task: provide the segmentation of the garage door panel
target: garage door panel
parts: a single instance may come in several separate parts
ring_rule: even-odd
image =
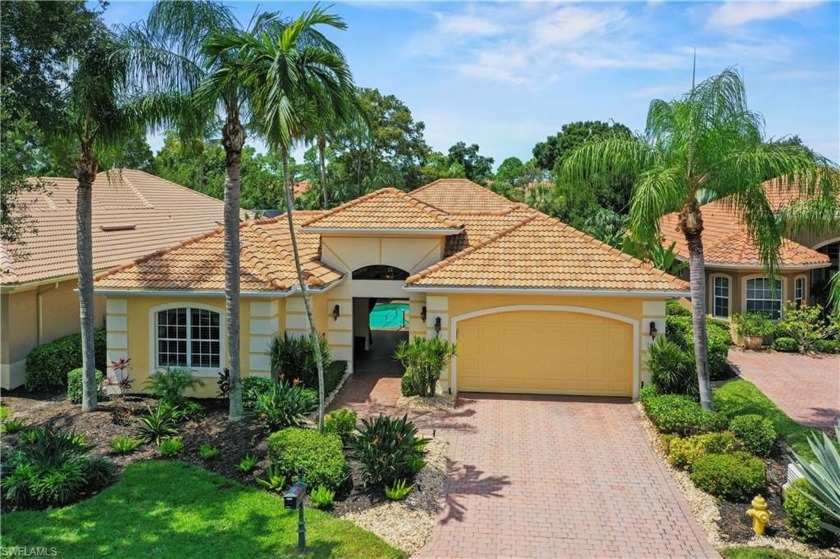
[[[632,327],[628,324],[592,315],[564,312],[517,311],[484,316],[460,322],[458,330],[457,384],[460,391],[468,391],[546,393],[588,395],[632,395]]]

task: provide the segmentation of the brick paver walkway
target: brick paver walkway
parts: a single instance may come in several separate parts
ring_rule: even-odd
[[[840,417],[840,355],[828,355],[810,356],[788,353],[745,351],[734,348],[729,352],[729,359],[738,369],[741,377],[753,383],[782,409],[791,418],[804,425],[823,428],[833,426]]]
[[[649,446],[635,407],[627,400],[534,396],[462,394],[458,408],[452,412],[420,414],[414,416],[424,435],[433,430],[448,440],[449,474],[437,530],[418,557],[455,558],[524,557],[718,557],[667,470]],[[392,404],[399,395],[399,379],[357,375],[330,407],[350,406],[362,414],[399,413]]]

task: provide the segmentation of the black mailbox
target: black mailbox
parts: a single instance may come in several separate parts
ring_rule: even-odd
[[[288,491],[284,495],[284,505],[286,509],[296,509],[301,507],[306,493],[306,484],[303,482],[297,482],[290,487]]]

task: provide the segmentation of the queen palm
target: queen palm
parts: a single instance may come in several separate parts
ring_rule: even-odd
[[[252,100],[254,117],[270,148],[281,153],[288,224],[299,287],[304,303],[310,328],[310,335],[318,372],[319,412],[319,428],[323,428],[324,399],[323,362],[305,275],[302,269],[294,224],[294,199],[288,171],[289,149],[307,134],[307,107],[319,106],[328,110],[340,119],[345,118],[346,97],[352,88],[352,77],[346,61],[338,48],[321,34],[319,27],[347,28],[342,19],[316,7],[292,21],[273,29],[271,33],[219,33],[208,41],[207,53],[222,57],[233,51],[240,54],[239,65],[227,78],[241,84],[249,90]]]
[[[678,226],[688,245],[695,356],[701,403],[704,409],[713,409],[707,358],[705,276],[702,238],[703,222],[698,193],[712,193],[739,214],[757,247],[768,276],[773,278],[781,244],[782,224],[778,222],[762,186],[767,177],[781,177],[782,189],[798,188],[805,197],[830,195],[837,185],[830,161],[814,156],[800,146],[765,141],[763,117],[748,109],[743,81],[738,72],[729,69],[704,81],[682,97],[671,101],[654,100],[650,103],[645,133],[637,138],[605,137],[583,145],[568,156],[560,170],[563,180],[582,181],[590,172],[619,176],[629,172],[636,176],[629,215],[629,227],[635,239],[643,243],[659,242],[659,220],[666,212],[679,211]]]

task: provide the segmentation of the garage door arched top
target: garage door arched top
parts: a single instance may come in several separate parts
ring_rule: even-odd
[[[593,315],[626,323],[638,328],[639,321],[625,316],[601,310],[584,307],[564,305],[510,305],[508,306],[492,307],[469,312],[457,316],[452,318],[452,326],[454,330],[457,326],[458,322],[487,315],[510,312],[527,311],[566,312]]]
[[[403,281],[409,277],[409,272],[396,267],[387,265],[376,264],[362,267],[352,272],[352,279],[357,280],[381,280],[392,281],[396,280]]]

